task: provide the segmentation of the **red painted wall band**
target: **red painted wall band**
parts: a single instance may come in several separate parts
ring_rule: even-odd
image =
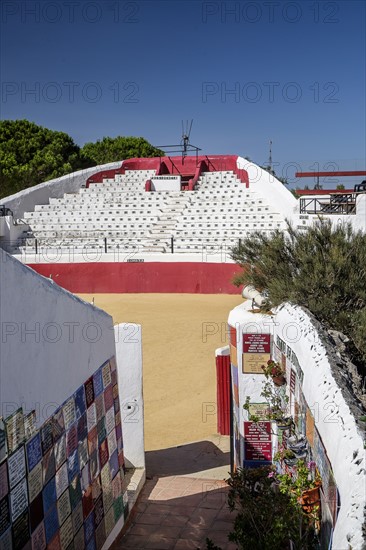
[[[33,270],[46,277],[51,277],[60,286],[74,293],[173,293],[222,294],[240,294],[240,290],[231,283],[234,275],[242,270],[237,264],[192,263],[163,263],[155,262],[133,263],[115,263],[72,263],[28,264]]]

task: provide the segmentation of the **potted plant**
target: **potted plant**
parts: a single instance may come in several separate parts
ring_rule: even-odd
[[[285,373],[281,365],[277,362],[270,359],[268,360],[266,365],[262,365],[261,367],[266,377],[267,378],[271,377],[273,382],[276,386],[282,386],[286,384]]]
[[[320,494],[321,478],[317,472],[315,462],[310,462],[306,464],[303,460],[298,460],[293,474],[279,474],[277,478],[279,482],[279,491],[292,494],[302,506],[304,512],[309,514],[314,512],[318,514],[320,507]]]
[[[258,422],[261,420],[268,420],[276,422],[278,429],[283,430],[289,430],[293,425],[293,421],[292,417],[287,415],[287,407],[289,399],[287,395],[282,395],[274,389],[273,385],[270,382],[266,382],[263,387],[261,394],[268,404],[268,409],[263,413],[263,417],[259,418],[259,416],[253,415],[250,412],[250,398],[248,395],[243,406],[244,409],[248,411],[249,420],[253,422]]]
[[[282,462],[283,461],[286,465],[291,466],[295,465],[297,463],[298,459],[294,453],[289,449],[285,448],[282,444],[278,450],[275,454],[274,457],[274,461]]]

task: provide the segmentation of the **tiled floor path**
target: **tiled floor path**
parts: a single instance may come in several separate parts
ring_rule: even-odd
[[[232,528],[234,516],[227,507],[228,486],[223,479],[227,478],[227,440],[220,439],[214,442],[201,442],[167,450],[165,454],[157,454],[147,457],[147,472],[149,476],[149,463],[152,474],[160,474],[159,469],[166,471],[168,475],[153,475],[152,479],[148,479],[135,506],[121,537],[113,544],[113,550],[146,549],[171,550],[206,550],[206,537],[210,538],[221,550],[236,550],[237,546],[228,542],[228,533]],[[211,471],[216,479],[208,479]],[[202,472],[197,469],[198,463],[202,468]],[[212,470],[207,470],[207,464]],[[180,470],[185,473],[179,475]]]

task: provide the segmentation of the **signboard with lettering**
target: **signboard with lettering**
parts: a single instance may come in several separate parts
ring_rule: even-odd
[[[243,373],[259,374],[263,374],[262,365],[267,363],[270,358],[270,350],[271,338],[269,334],[243,334]]]
[[[272,453],[271,422],[264,422],[244,422],[244,461],[251,461],[266,462],[271,461]]]

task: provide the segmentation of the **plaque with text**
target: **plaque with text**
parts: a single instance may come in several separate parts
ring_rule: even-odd
[[[100,446],[99,449],[99,454],[101,467],[103,468],[103,467],[107,462],[109,458],[108,443],[106,439]]]
[[[42,461],[43,473],[43,482],[45,486],[48,483],[50,479],[54,477],[56,471],[55,462],[54,450],[52,447],[49,452],[44,456]]]
[[[66,434],[63,434],[56,442],[54,446],[54,452],[55,458],[56,470],[58,470],[64,462],[66,462],[67,458],[66,445]]]
[[[107,438],[106,422],[106,418],[104,417],[103,417],[98,421],[97,425],[98,439],[98,445],[101,445],[103,441]]]
[[[6,462],[5,462],[0,465],[0,501],[5,496],[8,494],[9,490],[8,477],[7,470],[7,466]]]
[[[106,429],[108,435],[115,426],[115,414],[114,409],[112,406],[106,413],[105,417]]]
[[[100,550],[103,546],[104,542],[106,538],[104,521],[101,521],[99,525],[96,527],[95,534],[96,546],[97,550]]]
[[[79,457],[77,448],[72,455],[68,458],[67,464],[68,476],[68,480],[70,481],[78,474],[80,470],[79,465]]]
[[[107,489],[103,489],[103,508],[105,513],[112,507],[113,503],[113,495],[112,486],[111,486]]]
[[[30,539],[29,520],[27,511],[18,518],[13,524],[13,542],[15,548],[24,548],[27,543]]]
[[[8,476],[10,488],[11,489],[25,477],[26,473],[25,457],[24,446],[22,446],[16,451],[8,458]]]
[[[57,501],[57,506],[59,521],[59,525],[62,525],[66,519],[71,513],[71,507],[69,495],[69,492],[70,491],[66,490]]]
[[[88,380],[84,385],[85,391],[86,405],[88,409],[90,406],[94,401],[94,392],[93,383],[93,379],[92,377],[88,379]]]
[[[74,540],[74,547],[75,549],[84,548],[85,543],[84,536],[84,531],[83,526],[76,534]]]
[[[61,467],[56,473],[55,478],[56,492],[57,498],[60,498],[61,494],[67,489],[69,484],[68,471],[68,467],[67,463],[64,463]]]
[[[102,374],[101,369],[98,369],[93,376],[93,380],[94,394],[95,398],[100,395],[103,391],[103,387]]]
[[[39,432],[26,442],[27,467],[29,472],[42,460],[42,455],[41,436]]]
[[[31,412],[26,415],[24,415],[24,423],[25,439],[27,440],[31,438],[37,431],[36,411],[32,410]]]
[[[91,404],[91,405],[87,410],[87,420],[88,432],[90,432],[95,426],[96,428],[97,422],[96,407],[95,402]]]
[[[296,386],[296,374],[294,370],[292,369],[291,368],[290,377],[290,390],[292,394],[295,394]]]
[[[116,449],[117,451],[117,442],[115,430],[112,430],[108,436],[107,442],[108,440],[108,447],[109,453],[111,456]]]
[[[10,522],[10,513],[9,500],[7,496],[0,501],[0,535],[1,535],[7,530],[11,523]]]
[[[109,388],[108,386],[105,391],[103,396],[104,398],[105,410],[109,410],[110,408],[114,406],[114,399],[113,392],[113,388],[110,384]]]
[[[12,537],[12,530],[10,526],[1,536],[0,534],[0,546],[1,550],[13,550]]]
[[[46,546],[46,538],[44,525],[43,521],[34,531],[32,534],[32,550],[45,550]]]
[[[95,524],[98,525],[102,520],[104,516],[104,514],[103,501],[101,495],[96,502],[95,505],[94,509],[95,519]]]
[[[38,463],[37,466],[32,469],[28,476],[28,487],[29,501],[32,502],[43,489],[43,482],[42,463]]]
[[[78,420],[86,411],[85,386],[83,385],[75,392],[74,397],[75,409],[76,419]]]
[[[103,394],[102,394],[95,399],[96,413],[97,421],[98,421],[104,416],[105,412],[104,403]]]
[[[46,538],[47,543],[49,543],[55,535],[59,529],[59,525],[57,509],[56,505],[54,505],[51,509],[47,511],[44,519]]]
[[[90,455],[89,460],[89,464],[90,480],[92,481],[99,475],[100,471],[100,463],[98,450],[97,449]]]
[[[120,465],[119,462],[118,452],[117,450],[110,456],[109,463],[110,467],[111,477],[114,478],[117,473],[118,473]]]
[[[77,475],[71,482],[69,486],[69,490],[70,502],[72,510],[74,510],[75,509],[82,498],[82,494],[80,480],[79,476]]]
[[[86,412],[78,421],[77,430],[78,428],[78,442],[82,441],[86,439],[88,435],[87,418]]]
[[[30,526],[32,533],[36,529],[38,525],[42,522],[44,518],[43,499],[41,492],[29,505],[29,514]]]
[[[53,437],[54,441],[56,441],[64,434],[65,430],[63,411],[62,407],[56,411],[55,412],[52,418]]]
[[[77,426],[75,423],[66,433],[66,441],[67,453],[67,457],[69,457],[77,450],[78,444]]]
[[[92,489],[90,485],[84,493],[82,499],[82,503],[84,520],[85,522],[85,520],[91,512],[93,508]]]
[[[4,461],[6,458],[8,453],[7,452],[7,445],[6,434],[5,425],[3,420],[0,416],[0,463]]]
[[[27,481],[25,477],[10,493],[11,518],[13,523],[27,508],[28,504]]]
[[[86,519],[84,523],[84,531],[85,541],[87,542],[91,539],[94,534],[94,514],[95,513],[91,512]]]
[[[69,430],[72,425],[76,420],[76,415],[74,397],[71,397],[65,404],[63,407],[63,414],[64,418],[65,430]]]
[[[81,474],[80,478],[82,491],[85,492],[88,488],[90,484],[90,478],[89,467],[89,463],[81,470]]]
[[[68,547],[72,542],[74,537],[73,536],[73,528],[71,514],[65,521],[61,527],[60,530],[60,537],[61,547],[67,549]]]
[[[25,438],[23,410],[20,408],[10,416],[5,419],[5,424],[7,444],[7,448],[9,453],[13,453],[19,446],[23,444]]]
[[[266,364],[270,357],[270,334],[243,334],[243,373],[258,374],[263,374],[262,365]]]
[[[80,470],[85,466],[87,462],[89,457],[88,452],[88,442],[86,438],[84,441],[79,442],[78,449],[78,454],[79,466]]]
[[[246,461],[271,461],[272,455],[271,425],[271,422],[244,422],[244,452]]]
[[[106,535],[108,536],[114,527],[115,524],[114,513],[113,507],[111,507],[107,513],[106,513],[104,518],[105,528]]]
[[[46,513],[47,513],[47,511],[55,506],[57,500],[56,487],[55,478],[52,478],[46,486],[44,487],[43,492],[43,506]]]
[[[88,452],[90,456],[98,447],[98,440],[97,427],[95,426],[88,434]]]
[[[41,437],[42,449],[43,455],[47,454],[52,447],[53,445],[53,425],[52,420],[48,420],[41,428]]]
[[[94,480],[92,486],[92,490],[93,502],[95,503],[99,498],[102,493],[102,488],[101,483],[100,476],[97,476]]]
[[[102,367],[102,375],[103,385],[104,389],[108,387],[112,382],[111,375],[110,364],[108,360],[107,364]]]
[[[73,526],[74,536],[78,533],[81,528],[82,530],[84,520],[83,515],[82,504],[80,500],[80,503],[77,505],[72,514],[72,522]]]

